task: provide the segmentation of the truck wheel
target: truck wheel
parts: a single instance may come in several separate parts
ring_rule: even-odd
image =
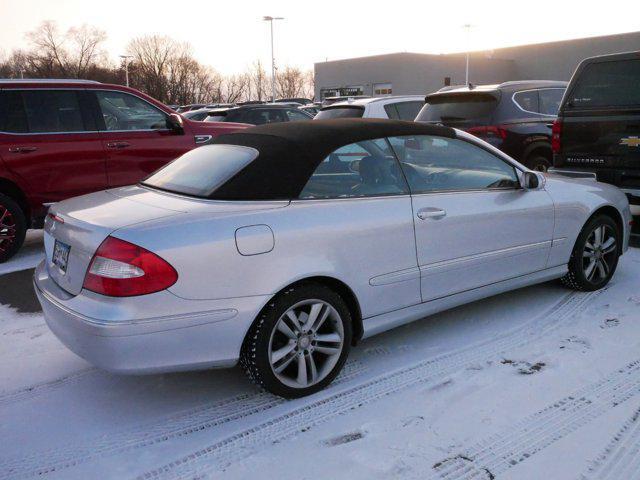
[[[604,287],[610,280],[616,269],[619,257],[619,251],[620,234],[617,226],[611,217],[604,215],[596,215],[586,224],[578,237],[568,265],[569,271],[561,280],[565,286],[581,291],[593,291]]]
[[[544,156],[539,154],[535,154],[526,159],[525,165],[530,169],[535,171],[546,172],[552,165],[550,160]]]
[[[26,233],[26,219],[24,213],[18,204],[12,199],[4,194],[0,193],[0,264],[12,257],[20,248],[24,241]]]
[[[349,352],[352,334],[350,312],[344,300],[335,292],[322,284],[312,283],[303,283],[286,290],[274,298],[262,311],[248,332],[242,347],[240,362],[249,377],[253,382],[272,393],[287,398],[297,398],[317,392],[327,386],[341,370]]]

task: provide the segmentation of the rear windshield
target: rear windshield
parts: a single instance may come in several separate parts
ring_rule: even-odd
[[[258,151],[249,147],[221,144],[200,147],[190,151],[185,154],[144,180],[141,184],[171,192],[204,198],[208,198],[215,190],[253,161],[258,155]]]
[[[590,64],[583,70],[570,94],[567,99],[566,108],[614,107],[635,106],[640,105],[640,58],[631,60],[603,62]]]
[[[427,97],[427,102],[416,118],[416,121],[461,121],[486,117],[490,115],[497,105],[497,100],[493,95],[478,93],[469,93],[471,94],[437,95]]]
[[[345,107],[340,107],[324,109],[319,112],[313,119],[325,119],[348,118],[361,118],[364,112],[364,108],[357,106],[343,106]]]

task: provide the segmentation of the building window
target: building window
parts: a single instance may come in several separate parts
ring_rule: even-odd
[[[447,77],[449,76],[445,77],[444,78],[444,86],[451,86],[451,77]]]
[[[321,88],[320,93],[323,100],[328,97],[345,96],[353,96],[364,95],[364,86],[347,86],[345,87]]]
[[[377,84],[374,84],[374,95],[377,96],[391,95],[392,93],[392,84],[390,83],[381,83]]]

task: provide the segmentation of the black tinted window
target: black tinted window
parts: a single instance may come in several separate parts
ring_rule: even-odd
[[[77,92],[73,91],[24,91],[23,96],[26,114],[30,133],[47,132],[77,132],[85,130],[84,126]]]
[[[517,92],[513,95],[513,99],[516,104],[523,110],[530,112],[539,113],[538,90],[530,90],[526,91]]]
[[[398,118],[401,120],[413,121],[416,117],[424,104],[424,102],[420,101],[411,101],[407,102],[402,102],[395,104],[396,109],[398,113]]]
[[[304,199],[361,197],[404,194],[408,193],[408,188],[395,158],[384,151],[387,147],[386,140],[378,140],[364,141],[344,146],[331,153],[316,169],[300,194],[300,198]]]
[[[384,105],[384,109],[389,119],[399,119],[399,113],[396,107],[396,104],[391,104]]]
[[[412,193],[425,193],[452,190],[457,191],[500,188],[517,188],[519,184],[514,167],[508,163],[483,149],[463,140],[429,136],[402,136],[389,139],[399,159]]]
[[[540,113],[547,115],[557,115],[559,108],[565,89],[559,88],[554,88],[550,89],[543,89],[539,90],[539,109]]]
[[[319,112],[313,119],[322,119],[345,118],[362,118],[364,111],[364,107],[355,107],[345,106],[343,107],[339,107],[324,109]]]
[[[280,109],[271,109],[261,108],[259,109],[251,110],[247,113],[244,121],[251,124],[258,125],[266,124],[271,123],[278,123],[286,121],[284,110]],[[226,121],[231,121],[228,117]]]
[[[15,133],[28,133],[28,128],[27,120],[21,93],[18,91],[11,91],[0,91],[0,131]]]
[[[428,97],[425,105],[416,117],[416,121],[462,121],[472,119],[484,118],[491,115],[497,105],[497,99],[490,94],[476,93],[462,94],[440,95]]]
[[[640,106],[640,59],[622,61],[614,61],[590,64],[583,70],[569,96],[567,103],[567,108],[598,107]]]

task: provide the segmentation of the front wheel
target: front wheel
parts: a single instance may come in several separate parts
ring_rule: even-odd
[[[21,247],[25,238],[27,228],[25,215],[19,205],[12,199],[4,194],[0,193],[0,263],[4,262],[13,256]]]
[[[547,172],[552,165],[550,160],[546,157],[541,155],[534,155],[526,160],[525,165],[530,169],[536,171],[543,172]]]
[[[240,360],[241,364],[252,381],[274,394],[288,398],[297,398],[317,392],[329,384],[341,370],[349,352],[352,334],[350,313],[344,301],[337,293],[321,284],[309,283],[295,286],[276,296],[263,310],[250,329],[243,344]]]
[[[598,215],[590,220],[585,226],[578,237],[568,265],[569,271],[561,280],[565,285],[576,290],[587,291],[597,290],[605,286],[611,279],[616,269],[620,252],[620,233],[617,226],[611,217],[604,215]]]

